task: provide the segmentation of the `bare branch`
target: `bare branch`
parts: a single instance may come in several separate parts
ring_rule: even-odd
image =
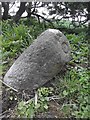
[[[1,80],[0,81],[2,83],[7,87],[15,91],[16,92],[17,92],[19,91],[14,88],[8,85],[4,82]]]

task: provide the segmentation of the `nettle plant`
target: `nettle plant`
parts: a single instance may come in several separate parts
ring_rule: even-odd
[[[34,98],[29,100],[30,101],[23,101],[19,102],[16,110],[17,116],[21,118],[31,118],[35,117],[35,114],[39,112],[43,112],[47,111],[49,106],[48,105],[48,96],[52,94],[53,90],[54,89],[50,87],[50,88],[43,87],[37,90],[38,99],[37,100],[37,104],[35,104],[35,99]]]

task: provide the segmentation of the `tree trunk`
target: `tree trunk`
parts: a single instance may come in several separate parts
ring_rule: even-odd
[[[4,9],[3,15],[2,18],[3,20],[7,20],[8,18],[9,5],[9,2],[2,2],[2,6]]]
[[[90,59],[90,2],[86,3],[88,4],[87,9],[88,13],[87,17],[88,23],[88,29],[87,33],[88,45],[89,52],[88,53],[88,67],[90,70],[90,61],[89,63]]]
[[[0,22],[2,18],[2,4],[0,4]]]
[[[26,8],[25,4],[27,3],[25,2],[21,2],[20,5],[20,7],[15,16],[13,19],[14,22],[18,22],[21,17],[21,15],[25,12]]]
[[[1,11],[2,5],[0,3],[0,21],[2,18],[2,9]]]
[[[31,16],[31,12],[32,2],[29,2],[29,3],[26,10],[28,15],[27,16],[29,19]]]

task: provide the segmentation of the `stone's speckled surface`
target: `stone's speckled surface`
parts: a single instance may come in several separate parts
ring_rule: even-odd
[[[31,90],[31,91],[36,88],[41,86],[51,79],[62,70],[63,70],[63,66],[66,65],[64,64],[70,61],[70,48],[69,43],[67,39],[59,30],[53,29],[49,29],[44,32],[35,40],[34,41],[20,56],[14,63],[11,67],[6,74],[4,78],[4,82],[8,84],[10,86],[18,90]]]

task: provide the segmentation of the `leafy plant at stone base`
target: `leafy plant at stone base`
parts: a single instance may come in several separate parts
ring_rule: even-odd
[[[48,110],[48,101],[47,97],[52,94],[53,90],[54,89],[50,87],[50,88],[43,87],[39,89],[38,90],[38,98],[37,105],[35,105],[34,99],[32,99],[28,101],[23,101],[19,102],[16,110],[17,116],[21,118],[33,118],[34,117],[36,113],[40,112],[44,112]]]

